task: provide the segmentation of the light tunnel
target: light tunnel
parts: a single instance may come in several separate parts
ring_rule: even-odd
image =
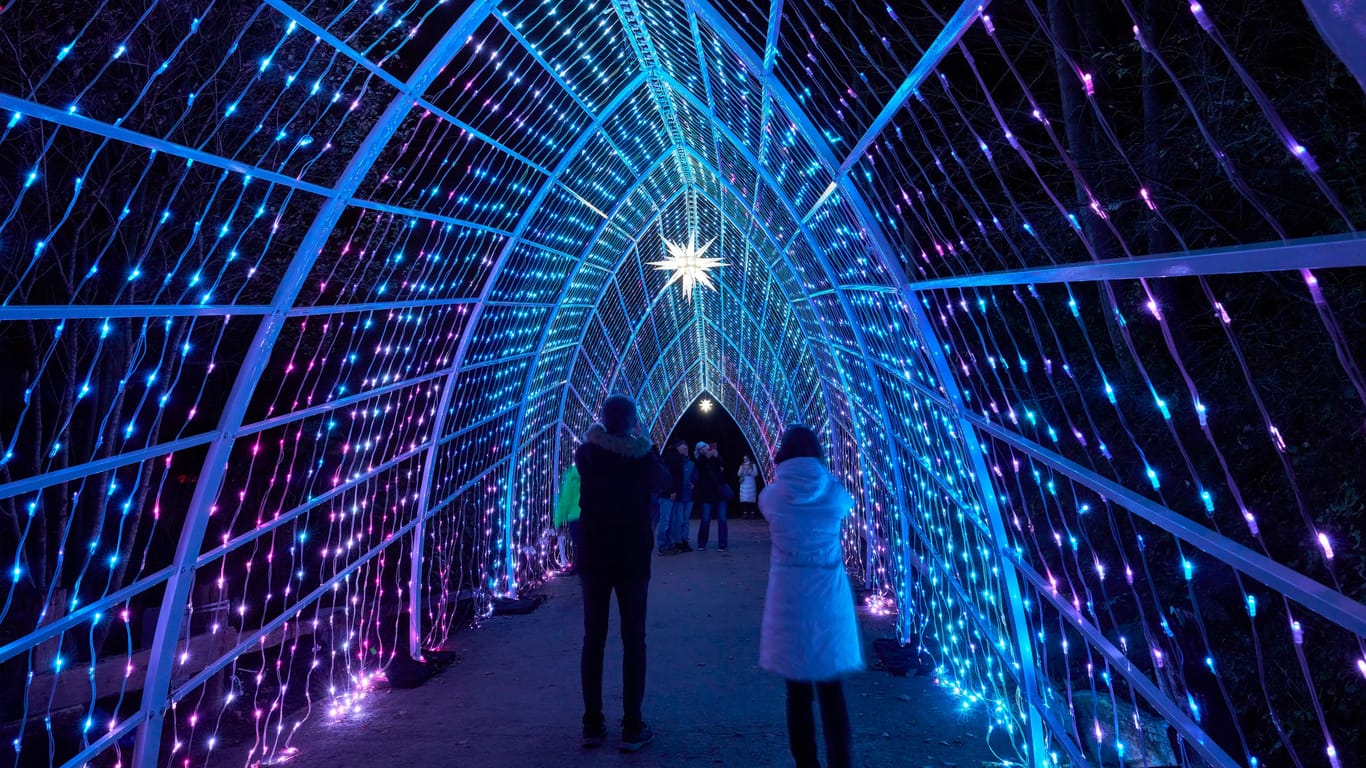
[[[361,707],[394,658],[421,658],[497,600],[533,590],[559,566],[548,533],[559,479],[608,394],[630,393],[658,443],[703,392],[723,403],[771,476],[771,449],[787,423],[813,425],[858,505],[845,530],[846,564],[868,600],[895,611],[897,638],[920,649],[965,709],[1008,740],[1018,765],[1347,766],[1366,763],[1360,715],[1366,681],[1366,469],[1366,263],[1361,40],[1344,3],[896,0],[891,3],[727,0],[262,0],[258,3],[196,2],[0,3],[0,515],[4,594],[0,615],[0,724],[14,765],[211,765],[224,723],[246,723],[258,762],[289,754],[301,724]],[[688,294],[657,264],[690,243],[723,263]]]

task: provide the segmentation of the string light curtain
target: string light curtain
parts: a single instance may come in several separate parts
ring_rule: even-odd
[[[1348,766],[1366,760],[1359,714],[1366,678],[1362,495],[1366,448],[1366,308],[1361,89],[1298,4],[1243,0],[1201,5],[1156,0],[848,3],[730,0],[199,3],[1,4],[0,366],[0,559],[7,571],[0,613],[0,719],[16,765],[206,765],[226,762],[225,743],[262,765],[308,750],[302,723],[356,724],[395,659],[422,658],[457,630],[554,573],[551,512],[559,476],[608,393],[632,393],[656,442],[703,393],[733,414],[768,475],[776,436],[793,420],[814,425],[859,505],[845,533],[846,560],[871,611],[894,611],[900,640],[916,646],[1007,761],[1049,765]],[[689,296],[652,265],[692,241],[722,263]]]

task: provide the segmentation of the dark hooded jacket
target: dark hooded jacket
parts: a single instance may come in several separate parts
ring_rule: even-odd
[[[611,435],[599,424],[593,424],[575,453],[574,460],[580,476],[581,541],[580,568],[585,575],[610,575],[617,578],[649,577],[653,543],[651,516],[651,494],[668,491],[672,479],[648,437],[636,435]]]
[[[696,479],[693,497],[698,504],[713,504],[719,501],[721,497],[720,487],[725,481],[723,475],[721,460],[719,456],[706,455],[696,458]]]
[[[695,465],[691,458],[674,450],[668,450],[665,455],[664,461],[669,470],[672,479],[671,486],[667,493],[673,495],[676,502],[688,503],[693,500],[693,486],[695,471]]]

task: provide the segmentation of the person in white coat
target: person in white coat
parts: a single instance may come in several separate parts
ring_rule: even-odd
[[[737,473],[739,480],[739,507],[742,519],[757,518],[757,488],[758,468],[748,455],[745,455]]]
[[[818,436],[807,426],[793,425],[784,432],[774,457],[775,476],[759,496],[758,507],[770,525],[771,563],[761,629],[760,666],[786,679],[789,744],[798,768],[819,768],[812,703],[818,697],[829,768],[847,768],[851,763],[851,726],[840,678],[863,668],[862,650],[855,616],[853,591],[843,565],[840,525],[855,504],[851,496],[827,470]]]

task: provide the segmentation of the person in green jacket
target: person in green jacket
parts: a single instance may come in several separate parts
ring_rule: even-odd
[[[575,563],[579,554],[580,478],[576,465],[571,464],[562,477],[553,520],[555,527],[562,530],[559,540],[559,561],[569,566],[566,570],[566,574],[571,574],[577,570]],[[567,550],[571,542],[573,546],[572,557]]]

